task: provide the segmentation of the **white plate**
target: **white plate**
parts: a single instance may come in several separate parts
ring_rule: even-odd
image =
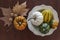
[[[29,13],[27,20],[28,26],[29,30],[31,31],[36,35],[45,36],[50,35],[58,28],[54,29],[50,29],[50,31],[46,34],[42,34],[39,30],[35,29],[33,25],[32,25],[30,21],[28,21],[30,19],[33,12],[43,9],[50,9],[53,13],[53,15],[54,19],[58,21],[59,22],[58,14],[55,9],[54,10],[51,6],[43,5],[38,5],[40,6],[35,6]]]

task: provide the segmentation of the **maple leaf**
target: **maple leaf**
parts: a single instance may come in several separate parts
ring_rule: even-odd
[[[11,23],[12,23],[10,19],[11,19],[11,14],[10,13],[12,12],[10,8],[11,7],[7,8],[0,7],[4,16],[5,17],[1,17],[0,20],[4,21],[5,22],[4,26],[8,25],[9,27]]]
[[[11,24],[13,19],[12,16],[16,17],[18,15],[26,16],[26,12],[27,13],[29,9],[26,8],[27,4],[26,6],[26,2],[23,3],[19,5],[19,3],[18,1],[12,9],[9,7],[10,8],[6,8],[0,7],[0,9],[1,9],[4,16],[5,17],[1,17],[0,20],[4,21],[5,22],[4,26],[8,25],[9,27]],[[12,12],[13,12],[13,13],[12,14]]]
[[[0,8],[1,9],[4,16],[6,17],[10,17],[12,15],[10,13],[12,12],[10,6],[9,8],[5,8],[1,7]]]
[[[17,2],[13,8],[12,10],[14,10],[12,11],[18,15],[26,16],[26,15],[29,10],[29,9],[25,7],[27,7],[26,2],[23,3],[19,5],[19,2]]]

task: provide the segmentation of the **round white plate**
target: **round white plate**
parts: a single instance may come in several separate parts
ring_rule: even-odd
[[[54,19],[58,21],[59,22],[58,14],[55,9],[54,10],[51,6],[43,5],[38,5],[40,6],[35,6],[29,13],[27,20],[29,30],[31,31],[36,35],[45,36],[50,35],[58,28],[54,29],[50,29],[50,30],[47,34],[43,34],[37,29],[32,25],[29,19],[31,18],[32,13],[42,9],[50,9],[53,13],[53,15]]]

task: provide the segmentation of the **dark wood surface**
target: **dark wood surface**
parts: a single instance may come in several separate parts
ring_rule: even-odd
[[[0,40],[60,40],[60,22],[58,28],[52,35],[44,37],[34,35],[28,28],[28,27],[23,31],[19,31],[15,29],[13,25],[11,25],[9,29],[6,25],[6,27],[3,26],[4,22],[2,21],[0,21],[0,26],[1,24],[0,29]],[[25,1],[27,1],[27,7],[30,8],[30,11],[34,6],[44,4],[52,6],[58,13],[60,19],[60,1],[59,0],[0,0],[0,7],[3,7],[8,8],[10,5],[11,9],[16,3],[18,1],[20,2],[20,4],[24,2]],[[2,14],[1,8],[0,10],[0,17],[4,16]],[[10,31],[7,31],[8,30]]]

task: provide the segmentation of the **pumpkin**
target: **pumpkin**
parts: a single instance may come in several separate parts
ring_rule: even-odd
[[[33,25],[38,26],[43,22],[43,17],[42,13],[38,12],[34,12],[33,14],[32,12],[32,16],[30,20]]]
[[[25,18],[26,17],[20,16],[19,16],[15,18],[14,21],[14,25],[17,30],[24,30],[26,28],[27,22]]]
[[[58,22],[56,20],[52,20],[52,28],[54,29],[58,26]]]
[[[48,23],[44,23],[40,26],[39,27],[39,31],[44,34],[48,33],[50,29],[50,25],[46,24]]]
[[[49,23],[52,18],[52,14],[51,10],[47,9],[43,10],[42,13],[44,18],[44,22],[45,22]]]

